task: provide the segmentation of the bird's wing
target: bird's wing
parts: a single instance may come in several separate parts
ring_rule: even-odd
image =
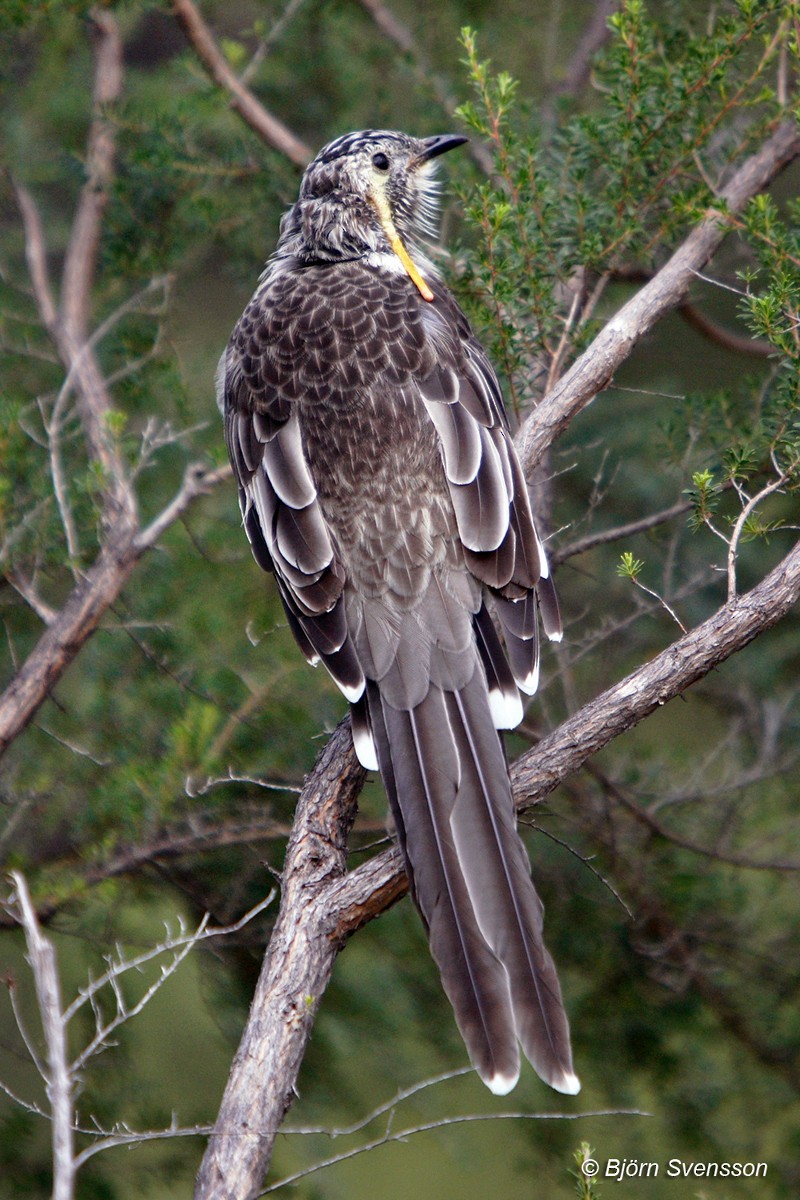
[[[495,611],[503,630],[509,662],[518,687],[529,695],[537,690],[539,674],[539,609],[547,636],[558,641],[561,635],[560,614],[545,552],[535,526],[527,485],[511,439],[500,386],[491,364],[447,290],[440,287],[437,301],[422,312],[428,335],[438,349],[438,365],[427,378],[418,381],[422,399],[439,436],[443,461],[467,568],[492,592]],[[488,675],[502,674],[504,664],[489,652],[489,639],[480,642]]]
[[[274,572],[291,629],[306,659],[313,664],[322,661],[346,697],[353,703],[363,694],[365,682],[348,630],[343,592],[344,574],[305,458],[293,391],[294,371],[281,372],[266,350],[273,342],[271,323],[280,319],[280,310],[272,310],[261,291],[257,292],[233,333],[218,370],[218,398],[223,412],[226,442],[237,481],[243,523],[255,558],[263,569]]]

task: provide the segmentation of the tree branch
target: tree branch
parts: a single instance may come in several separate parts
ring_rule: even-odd
[[[615,373],[642,338],[658,320],[682,302],[697,272],[707,263],[731,229],[730,216],[741,213],[749,201],[772,181],[786,165],[800,154],[800,136],[794,122],[785,122],[735,173],[721,194],[722,208],[711,210],[702,222],[693,230],[660,271],[629,301],[622,307],[550,392],[540,402],[518,432],[516,444],[528,476],[547,449],[589,403],[610,384]]]
[[[27,885],[21,873],[13,872],[12,877],[15,887],[18,908],[33,976],[47,1052],[47,1070],[45,1079],[52,1120],[53,1172],[52,1200],[73,1200],[75,1169],[73,1129],[73,1080],[67,1051],[66,1026],[62,1009],[58,973],[53,945],[41,932]]]
[[[553,569],[573,557],[583,554],[599,546],[635,536],[673,520],[694,508],[694,500],[688,499],[676,503],[672,506],[619,526],[589,534],[548,552],[548,558]]]
[[[0,697],[0,758],[14,740],[27,726],[53,687],[98,625],[107,608],[111,605],[128,579],[139,556],[130,534],[125,540],[105,547],[92,567],[79,582],[65,604]]]
[[[341,941],[326,912],[331,883],[344,875],[346,864],[346,840],[356,813],[356,799],[366,774],[354,756],[348,723],[341,722],[322,752],[300,798],[283,868],[281,909],[268,948],[248,1020],[197,1181],[195,1200],[249,1200],[258,1193],[279,1127],[294,1098],[297,1076],[318,1005],[327,984]]]
[[[218,47],[209,28],[191,0],[173,0],[173,12],[192,47],[215,83],[229,93],[232,106],[252,129],[265,143],[281,153],[296,165],[304,168],[313,156],[312,150],[291,132],[289,128],[269,112],[237,76]]]
[[[62,403],[71,387],[75,387],[81,419],[90,455],[102,469],[104,480],[104,523],[108,537],[118,536],[124,540],[136,523],[136,500],[128,478],[128,474],[108,421],[112,406],[103,376],[87,334],[93,281],[102,223],[112,177],[115,148],[114,128],[105,115],[104,108],[119,98],[122,84],[122,46],[116,19],[109,13],[95,9],[93,18],[98,35],[93,96],[93,114],[87,142],[86,178],[72,222],[65,260],[60,307],[54,302],[46,270],[46,249],[41,220],[34,200],[24,187],[17,186],[17,196],[25,230],[26,254],[42,321],[53,339],[68,375],[62,390]]]
[[[14,740],[27,726],[51,690],[99,624],[106,611],[115,601],[142,555],[182,513],[196,497],[209,491],[229,474],[228,467],[206,472],[196,464],[187,469],[182,488],[167,508],[140,534],[135,527],[124,531],[105,545],[90,570],[80,579],[69,598],[43,634],[36,646],[0,697],[0,758]]]
[[[103,218],[108,199],[108,189],[113,179],[116,144],[115,128],[104,110],[119,99],[123,81],[122,44],[117,21],[111,13],[95,8],[91,15],[97,35],[97,44],[92,108],[93,112],[86,149],[86,177],[72,224],[66,252],[62,279],[61,316],[65,334],[77,342],[83,342],[87,336],[91,293]]]

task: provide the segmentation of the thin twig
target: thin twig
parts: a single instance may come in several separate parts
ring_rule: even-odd
[[[686,303],[678,307],[678,314],[694,329],[709,340],[729,351],[761,358],[769,358],[776,354],[776,348],[766,339],[737,333],[713,321],[693,303]]]
[[[173,499],[151,523],[137,535],[134,545],[139,553],[154,545],[162,535],[183,513],[197,496],[209,494],[218,484],[230,478],[232,473],[229,464],[210,470],[202,463],[192,463],[186,469],[181,487]]]
[[[23,223],[25,238],[25,254],[37,306],[44,325],[50,334],[54,337],[58,318],[58,314],[47,267],[45,239],[40,215],[32,195],[24,185],[12,180]]]
[[[590,534],[558,548],[548,553],[551,566],[556,566],[575,556],[585,553],[599,546],[615,542],[648,531],[673,520],[691,510],[694,506],[693,500],[685,500],[652,514],[631,522],[605,530]]]
[[[708,847],[684,837],[668,828],[653,815],[652,811],[643,808],[627,795],[623,789],[590,764],[587,769],[601,784],[605,791],[609,794],[638,821],[659,837],[693,854],[744,869],[760,871],[774,871],[782,873],[800,873],[800,860],[784,860],[780,859],[760,861],[747,855],[729,853]]]
[[[778,478],[766,485],[756,494],[746,502],[734,526],[730,539],[727,559],[728,601],[733,600],[737,593],[736,572],[736,560],[739,541],[747,520],[760,503],[770,495],[778,491],[786,484],[788,476],[782,473]]]
[[[607,1109],[579,1112],[543,1112],[535,1113],[520,1111],[493,1113],[475,1113],[458,1116],[449,1116],[413,1125],[394,1132],[389,1122],[384,1133],[363,1144],[297,1171],[260,1190],[259,1196],[267,1195],[322,1170],[396,1142],[403,1142],[419,1134],[456,1126],[491,1121],[547,1121],[562,1120],[566,1121],[602,1117],[639,1116],[644,1117],[653,1115],[646,1111],[635,1109]]]
[[[176,936],[168,936],[166,940],[130,959],[121,958],[111,963],[106,971],[79,991],[75,999],[64,1011],[64,1020],[67,1025],[82,1007],[93,1000],[103,988],[114,985],[121,975],[133,970],[139,971],[143,966],[167,953],[173,953],[173,959],[167,966],[162,968],[162,976],[145,992],[146,999],[139,1001],[125,1016],[131,1017],[141,1010],[150,997],[177,968],[186,956],[199,942],[237,933],[273,903],[276,894],[273,889],[264,899],[250,909],[237,921],[229,925],[209,928],[210,915],[206,913],[193,933],[182,932]],[[85,1049],[75,1062],[80,1065],[89,1057],[90,1051]],[[120,1022],[113,1018],[114,1028]],[[99,1040],[95,1037],[90,1046]],[[111,1026],[110,1022],[106,1032],[110,1032]]]
[[[280,38],[289,24],[306,0],[289,0],[283,11],[274,21],[269,31],[260,41],[246,68],[241,72],[239,78],[242,85],[247,86],[273,47]]]
[[[561,79],[553,86],[551,96],[542,113],[548,119],[552,119],[555,100],[570,98],[577,98],[584,90],[589,82],[593,60],[611,36],[610,18],[621,6],[620,0],[595,0],[590,19],[587,23]]]
[[[92,103],[93,113],[86,149],[86,179],[81,192],[68,240],[62,279],[61,316],[68,336],[80,344],[87,336],[93,278],[96,265],[102,218],[107,204],[109,187],[112,181],[116,148],[115,127],[108,117],[106,109],[118,101],[122,91],[123,75],[122,42],[116,18],[109,12],[96,7],[90,14],[97,31],[94,84]]]

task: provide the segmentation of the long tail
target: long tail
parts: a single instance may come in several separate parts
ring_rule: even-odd
[[[568,1026],[555,967],[542,938],[543,906],[533,886],[526,851],[518,835],[505,755],[490,712],[486,683],[476,660],[476,671],[462,689],[450,692],[432,684],[426,698],[411,711],[392,708],[375,683],[368,684],[367,702],[379,765],[396,821],[414,899],[428,931],[430,947],[472,1061],[484,1082],[496,1094],[506,1094],[517,1082],[520,1066],[518,1041],[538,1074],[558,1091],[573,1094],[581,1087],[573,1070]]]

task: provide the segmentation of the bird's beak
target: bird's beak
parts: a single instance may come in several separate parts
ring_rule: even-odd
[[[468,138],[462,135],[451,134],[433,136],[423,140],[424,151],[412,161],[414,167],[421,165],[440,155],[449,151],[467,142]]]

